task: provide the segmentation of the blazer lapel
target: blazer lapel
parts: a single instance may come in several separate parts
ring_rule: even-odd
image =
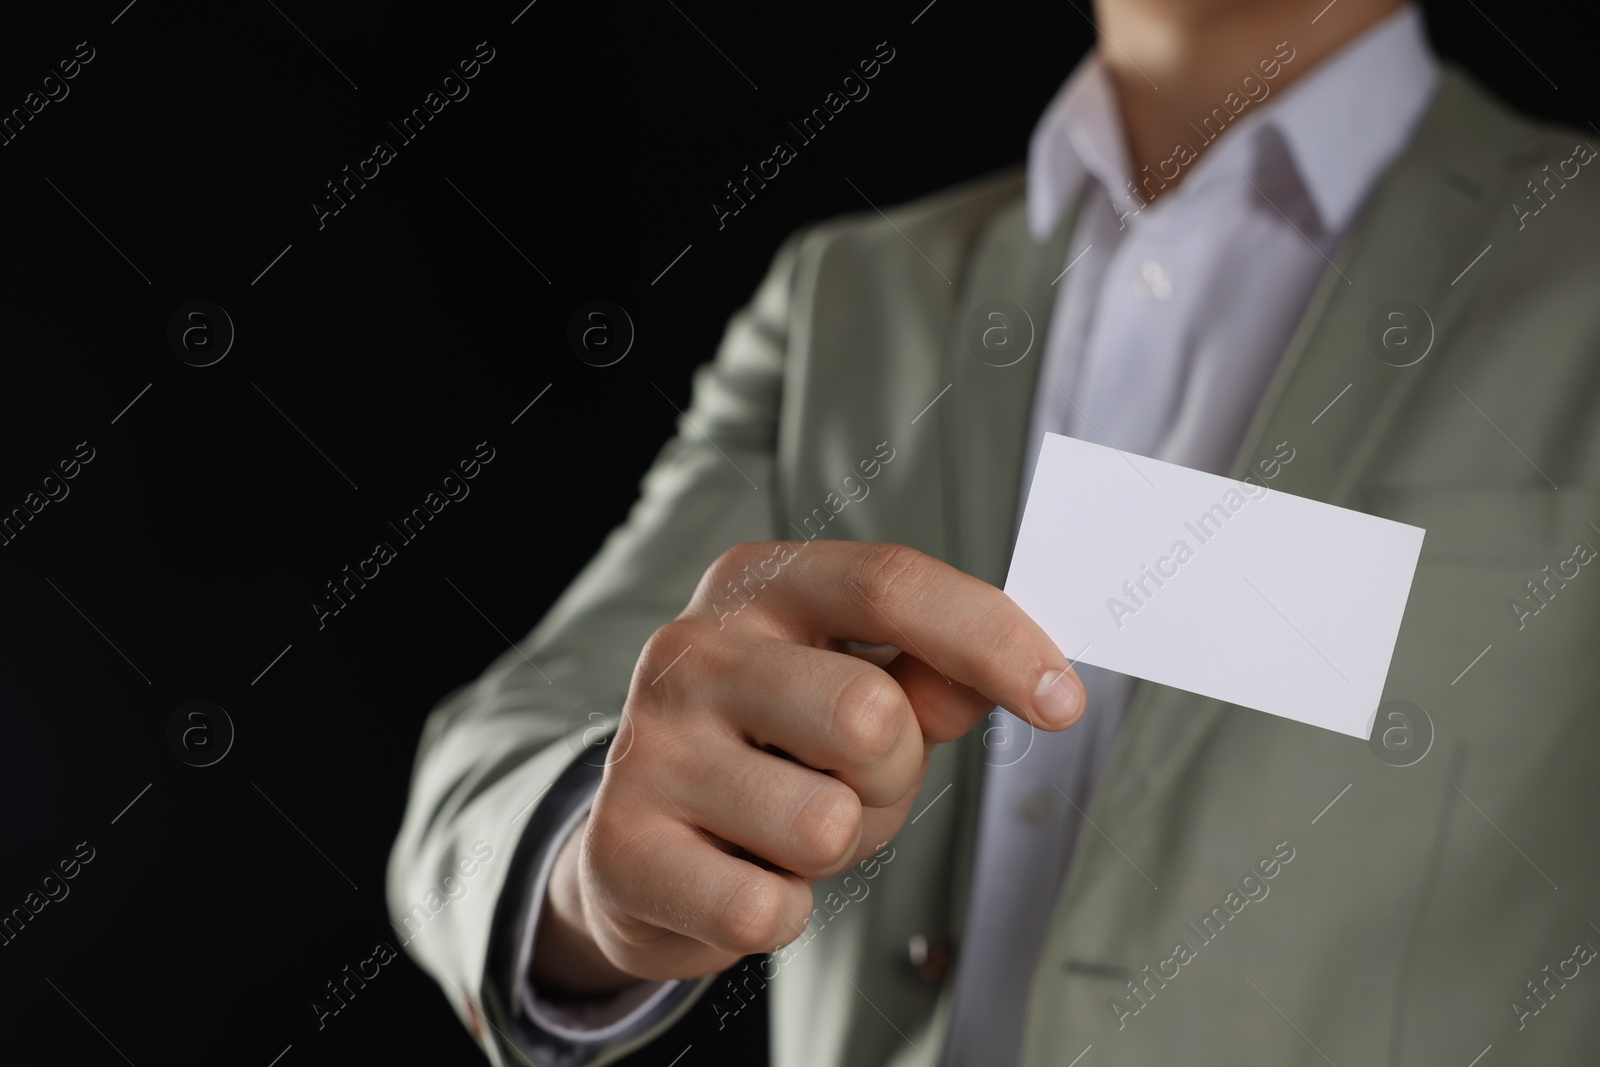
[[[944,358],[951,389],[935,412],[941,417],[942,446],[950,460],[945,465],[946,524],[953,565],[996,586],[1003,584],[1011,555],[1032,398],[1044,356],[1045,339],[1056,292],[1051,281],[1060,275],[1074,220],[1065,218],[1050,238],[1036,243],[1027,227],[1024,196],[1002,208],[980,236],[967,270],[957,280],[961,288]],[[952,891],[947,938],[959,942],[970,890],[984,765],[983,730],[976,729],[950,747],[958,797],[975,798],[962,804],[953,842]],[[981,347],[984,329],[1005,331],[990,335],[991,350]],[[1002,318],[987,316],[994,309]]]
[[[1384,438],[1418,386],[1431,375],[1458,311],[1474,296],[1471,263],[1493,242],[1504,239],[1512,214],[1498,196],[1509,145],[1485,128],[1489,105],[1466,79],[1448,70],[1411,144],[1379,184],[1332,267],[1325,274],[1267,390],[1229,472],[1241,479],[1281,441],[1295,449],[1293,461],[1281,469],[1271,488],[1348,507],[1365,474],[1380,460]],[[1114,758],[1094,803],[1099,824],[1130,831],[1158,806],[1232,705],[1147,682],[1139,683]],[[1069,898],[1082,873],[1076,867],[1067,889]]]
[[[955,462],[947,464],[947,520],[955,563],[963,570],[993,584],[1003,584],[1011,554],[1032,397],[1044,357],[1045,337],[1056,291],[1051,282],[1060,272],[1073,221],[1068,217],[1047,241],[1035,242],[1027,229],[1025,199],[1020,197],[1006,207],[984,231],[964,276],[945,356],[952,384],[943,421],[945,449]],[[987,330],[991,348],[981,347]]]

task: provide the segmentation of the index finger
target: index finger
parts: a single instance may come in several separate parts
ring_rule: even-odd
[[[1076,721],[1085,705],[1082,685],[1068,659],[1045,632],[1002,591],[920,551],[902,545],[817,540],[801,544],[777,581],[766,588],[753,606],[778,627],[809,643],[844,641],[896,645],[950,680],[977,691],[990,701],[1047,728],[1060,729]]]

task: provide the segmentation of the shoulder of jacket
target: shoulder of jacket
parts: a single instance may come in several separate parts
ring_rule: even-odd
[[[801,256],[846,248],[873,249],[890,239],[904,246],[908,240],[919,248],[926,241],[940,244],[967,241],[999,211],[1024,197],[1026,168],[1018,164],[1001,171],[974,178],[903,203],[886,206],[875,206],[815,223],[804,231],[800,247]]]
[[[1456,169],[1493,187],[1522,186],[1528,176],[1570,157],[1580,144],[1600,150],[1600,138],[1580,128],[1525,115],[1491,93],[1466,71],[1447,62],[1434,105],[1416,133],[1410,154],[1424,156],[1442,168]],[[1575,200],[1600,196],[1600,181],[1569,181]]]

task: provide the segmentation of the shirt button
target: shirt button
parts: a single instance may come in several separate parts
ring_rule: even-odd
[[[1156,261],[1146,261],[1140,268],[1135,284],[1135,290],[1139,296],[1147,299],[1164,300],[1168,299],[1172,292],[1172,283],[1165,269]]]
[[[1041,788],[1032,791],[1019,801],[1016,807],[1016,816],[1024,822],[1037,825],[1047,822],[1053,813],[1053,799],[1049,791]]]

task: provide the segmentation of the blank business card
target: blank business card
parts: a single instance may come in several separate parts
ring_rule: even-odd
[[[1240,481],[1134,455],[1058,434],[1046,434],[1004,589],[1075,660],[1367,740],[1371,733],[1425,532],[1419,528]]]

